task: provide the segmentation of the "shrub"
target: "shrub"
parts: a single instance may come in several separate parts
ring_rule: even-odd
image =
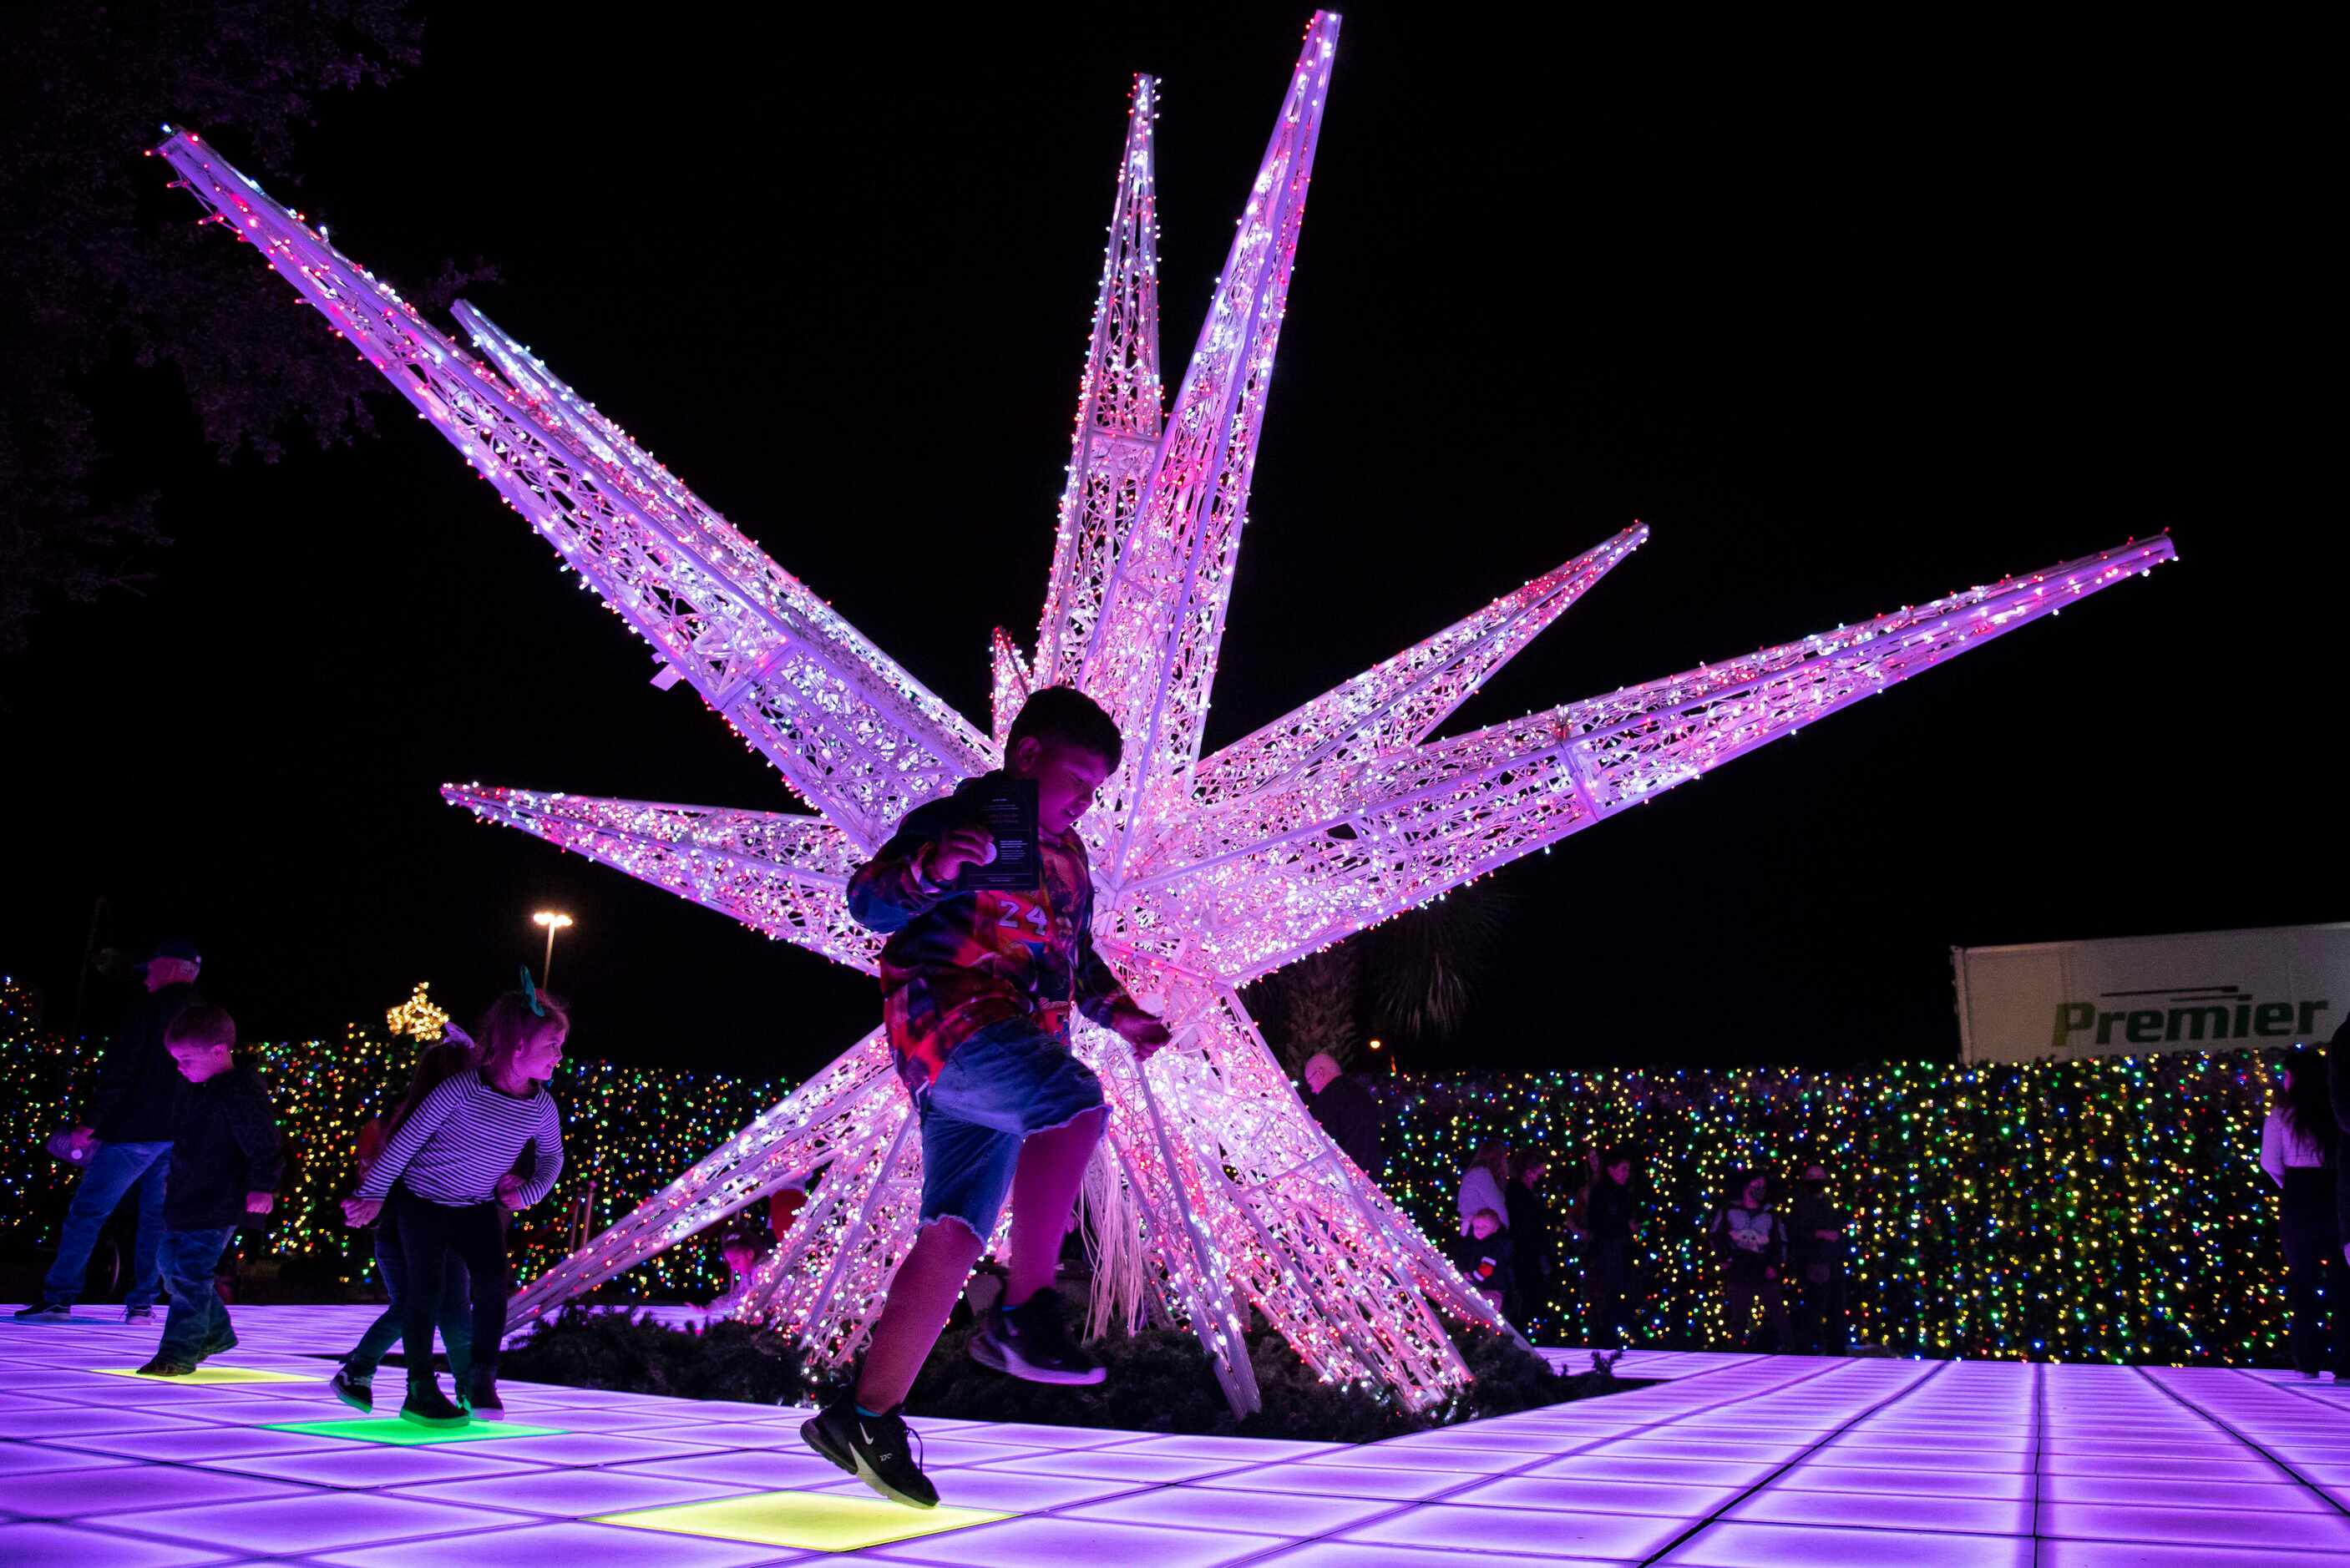
[[[1087,1388],[1026,1383],[981,1366],[968,1357],[969,1328],[944,1334],[909,1396],[908,1409],[918,1416],[1138,1430],[1346,1442],[1373,1441],[1440,1425],[1617,1392],[1641,1384],[1616,1377],[1605,1364],[1584,1375],[1562,1376],[1510,1340],[1480,1328],[1455,1335],[1475,1379],[1463,1395],[1431,1411],[1409,1412],[1385,1390],[1327,1385],[1308,1370],[1278,1335],[1259,1333],[1248,1342],[1263,1408],[1243,1419],[1235,1419],[1195,1338],[1180,1330],[1154,1329],[1095,1344],[1109,1372],[1105,1383]],[[551,1322],[503,1358],[503,1372],[516,1379],[696,1398],[788,1405],[828,1397],[847,1384],[845,1371],[808,1372],[796,1348],[771,1331],[728,1322],[700,1331],[676,1329],[622,1313],[574,1310]]]

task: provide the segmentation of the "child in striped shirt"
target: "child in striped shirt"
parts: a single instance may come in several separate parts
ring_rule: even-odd
[[[494,1420],[504,1416],[494,1382],[510,1284],[502,1210],[519,1210],[542,1199],[553,1187],[563,1164],[559,1115],[545,1085],[560,1062],[569,1018],[558,1000],[533,989],[525,970],[523,989],[498,998],[477,1031],[477,1065],[445,1080],[404,1117],[343,1208],[348,1222],[362,1226],[375,1220],[388,1198],[393,1207],[408,1279],[401,1304],[409,1390],[400,1416],[411,1423],[437,1427],[463,1426],[470,1415],[442,1395],[432,1367],[433,1324],[450,1260],[461,1260],[472,1278],[473,1307],[470,1387],[458,1391],[474,1416]],[[537,1154],[527,1182],[513,1174],[520,1154],[532,1144]]]

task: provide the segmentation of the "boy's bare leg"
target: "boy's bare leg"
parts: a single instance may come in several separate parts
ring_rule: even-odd
[[[885,1412],[902,1403],[934,1345],[983,1251],[983,1242],[960,1220],[945,1218],[924,1226],[890,1282],[882,1314],[875,1324],[855,1395],[856,1402],[867,1411]]]
[[[1011,1195],[1012,1216],[1006,1284],[1003,1303],[1006,1308],[1023,1305],[1038,1291],[1052,1284],[1072,1210],[1093,1152],[1107,1125],[1107,1107],[1088,1111],[1062,1127],[1029,1135],[1022,1144]]]

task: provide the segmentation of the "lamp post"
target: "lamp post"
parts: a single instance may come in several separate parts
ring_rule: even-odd
[[[570,928],[575,922],[568,914],[542,910],[532,915],[533,922],[547,929],[546,953],[539,983],[543,986],[551,983],[551,970],[552,953],[556,934],[559,929]]]

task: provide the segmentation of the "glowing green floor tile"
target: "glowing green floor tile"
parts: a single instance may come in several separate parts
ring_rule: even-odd
[[[164,1383],[208,1386],[277,1383],[316,1383],[320,1380],[315,1376],[298,1376],[259,1369],[224,1366],[204,1366],[185,1376],[169,1376],[147,1374],[132,1367],[108,1367],[88,1369],[104,1375],[134,1377]]]
[[[595,1522],[744,1542],[813,1550],[848,1551],[992,1522],[1011,1517],[1007,1513],[944,1506],[923,1511],[874,1498],[791,1491],[775,1492],[598,1516]]]
[[[403,1421],[396,1417],[357,1417],[333,1420],[265,1424],[261,1429],[288,1432],[397,1446],[420,1446],[516,1438],[567,1435],[561,1429],[508,1422],[478,1421],[458,1428],[432,1428]]]

